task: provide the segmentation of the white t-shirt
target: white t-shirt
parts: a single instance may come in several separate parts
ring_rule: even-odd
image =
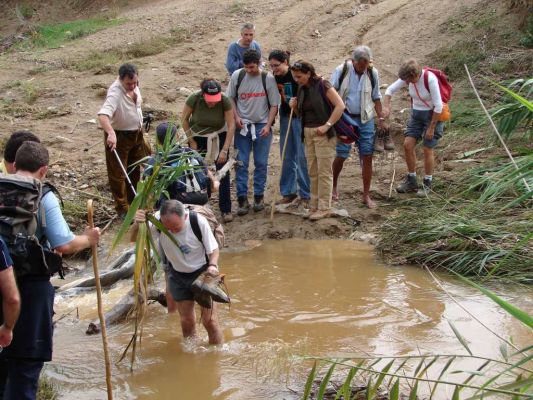
[[[409,94],[413,100],[413,109],[418,110],[432,110],[436,113],[441,113],[442,111],[443,105],[438,84],[438,79],[432,72],[428,71],[428,80],[429,92],[424,85],[424,72],[420,74],[420,77],[416,84],[416,88],[418,92],[415,89],[415,84],[408,83],[400,79],[399,79],[387,88],[385,94],[391,96],[400,89],[408,86]]]
[[[176,246],[168,236],[160,232],[152,225],[149,225],[154,239],[158,239],[161,247],[166,257],[175,271],[186,273],[194,272],[206,264],[206,254],[210,255],[214,251],[218,248],[218,244],[213,234],[206,218],[197,213],[198,220],[198,224],[202,233],[202,242],[200,242],[194,233],[190,224],[189,211],[186,209],[184,217],[186,219],[184,229],[178,233],[171,233],[180,246],[181,250],[176,247]],[[159,211],[155,215],[155,218],[160,219]]]

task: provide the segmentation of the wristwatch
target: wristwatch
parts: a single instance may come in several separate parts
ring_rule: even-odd
[[[330,127],[331,127],[334,125],[330,122],[328,121],[324,124]]]
[[[218,269],[218,265],[211,263],[207,265],[209,266],[207,267],[211,267],[211,266],[217,269]]]

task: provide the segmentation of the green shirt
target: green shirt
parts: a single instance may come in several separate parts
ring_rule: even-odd
[[[187,99],[185,104],[193,110],[189,120],[191,130],[196,134],[208,134],[216,131],[222,128],[225,123],[225,112],[232,109],[232,105],[230,100],[226,95],[222,94],[222,101],[218,102],[215,106],[211,108],[206,104],[201,91],[191,94]]]

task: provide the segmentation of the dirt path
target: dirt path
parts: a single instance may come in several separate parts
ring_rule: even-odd
[[[93,120],[103,100],[100,93],[114,80],[115,70],[79,72],[68,67],[71,62],[96,52],[103,53],[144,40],[170,35],[171,30],[183,33],[183,40],[162,53],[137,59],[146,109],[156,110],[158,116],[179,114],[186,98],[178,93],[180,86],[195,90],[202,77],[211,76],[227,80],[224,64],[228,42],[237,38],[240,24],[251,20],[257,25],[257,38],[265,53],[274,48],[290,49],[293,59],[304,58],[314,63],[320,73],[328,77],[335,66],[348,56],[355,44],[364,43],[372,46],[376,68],[380,70],[382,83],[392,83],[400,60],[413,56],[421,60],[446,41],[455,40],[440,33],[440,25],[463,8],[484,0],[446,1],[446,13],[434,12],[444,7],[439,0],[383,0],[373,4],[361,4],[352,0],[264,1],[259,8],[252,1],[215,1],[165,0],[121,10],[119,17],[127,19],[125,23],[96,33],[60,48],[33,52],[14,52],[0,57],[0,93],[8,107],[0,115],[0,131],[3,137],[17,129],[29,129],[38,133],[51,150],[52,165],[50,179],[57,184],[76,188],[109,197],[102,143],[85,152],[85,148],[103,139]],[[398,175],[405,170],[401,153],[376,156],[373,195],[380,205],[377,210],[367,210],[360,202],[361,178],[355,153],[345,165],[340,184],[340,201],[337,207],[347,209],[355,220],[361,221],[359,232],[373,232],[377,223],[394,208],[394,196],[388,199],[393,160]],[[354,228],[352,220],[327,219],[314,224],[295,216],[277,215],[273,227],[266,212],[238,218],[227,229],[229,247],[239,247],[250,239],[301,237],[306,238],[347,237]],[[266,202],[270,203],[273,194],[278,193],[279,145],[276,139],[272,145]],[[397,113],[395,139],[400,150],[401,135],[399,131],[405,116]],[[60,188],[67,200],[79,199],[79,193]],[[33,102],[24,101],[32,87],[39,93]],[[110,215],[109,203],[101,202],[106,215]],[[396,111],[409,105],[396,100]]]

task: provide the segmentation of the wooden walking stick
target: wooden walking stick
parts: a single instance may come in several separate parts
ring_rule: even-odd
[[[111,366],[108,349],[106,327],[102,304],[102,297],[98,263],[98,257],[96,244],[91,246],[93,262],[93,267],[97,297],[98,316],[99,316],[102,337],[105,363],[108,400],[112,400],[113,398],[111,379]],[[93,199],[87,200],[88,218],[89,227],[94,229],[93,214]]]
[[[287,142],[288,140],[289,134],[291,131],[291,126],[293,115],[294,110],[291,108],[287,130],[285,139],[282,151],[281,162],[281,166],[279,174],[279,179],[276,181],[280,181],[281,177],[281,174],[283,167],[285,155]],[[273,222],[276,196],[274,194],[272,202],[271,209],[270,221]]]

